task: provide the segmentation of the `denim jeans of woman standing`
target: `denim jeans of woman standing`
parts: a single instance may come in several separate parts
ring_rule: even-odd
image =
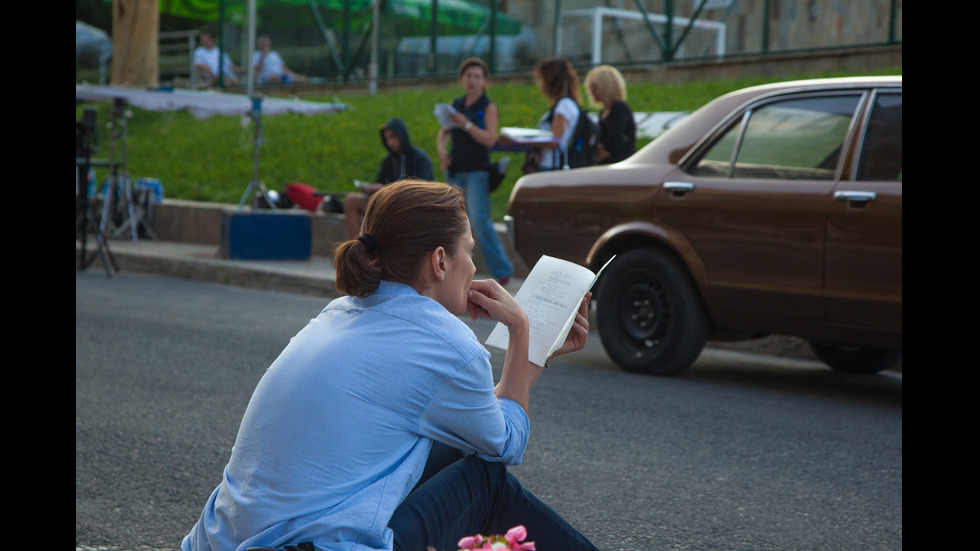
[[[488,269],[495,278],[505,283],[513,271],[513,265],[499,237],[490,214],[489,172],[485,171],[451,173],[448,179],[449,183],[463,191],[466,199],[466,204],[474,237]]]

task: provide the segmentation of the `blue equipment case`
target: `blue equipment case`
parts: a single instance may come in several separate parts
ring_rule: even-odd
[[[312,221],[308,214],[301,212],[274,210],[265,211],[255,210],[227,210],[222,215],[220,254],[225,258],[244,260],[307,260],[311,259],[312,243]]]

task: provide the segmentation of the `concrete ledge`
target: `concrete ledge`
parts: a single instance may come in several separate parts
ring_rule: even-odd
[[[165,198],[162,203],[154,204],[151,223],[157,239],[164,241],[220,245],[221,239],[222,215],[227,210],[238,206],[220,203],[198,202],[170,199]]]
[[[219,247],[222,243],[222,230],[223,218],[227,211],[238,209],[237,205],[221,203],[189,201],[165,198],[162,203],[155,204],[148,221],[158,240],[176,242],[212,245]],[[348,239],[343,214],[314,213],[300,209],[288,209],[290,215],[304,215],[311,218],[312,252],[313,256],[332,257],[336,246]],[[511,246],[503,224],[497,224],[499,236],[515,268],[515,277],[525,278],[529,270],[527,266]],[[480,273],[488,273],[481,254],[477,254],[474,260]],[[251,207],[244,207],[244,211],[252,211]]]
[[[317,256],[332,257],[336,247],[348,239],[345,223],[345,218],[344,214],[327,213],[315,215],[311,214],[312,220],[313,243],[312,241],[313,254]]]

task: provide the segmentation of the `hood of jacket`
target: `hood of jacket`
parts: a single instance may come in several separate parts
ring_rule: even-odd
[[[401,143],[402,154],[406,154],[413,149],[410,139],[408,130],[406,125],[402,119],[397,117],[392,117],[379,131],[380,138],[383,145],[390,154],[396,154],[388,146],[384,138],[384,130],[388,129],[395,133],[399,138]]]

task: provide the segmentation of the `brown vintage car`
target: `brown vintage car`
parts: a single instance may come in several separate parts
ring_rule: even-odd
[[[751,87],[716,98],[619,164],[525,175],[518,181],[510,198],[506,221],[514,247],[530,267],[545,253],[597,269],[616,254],[595,287],[595,318],[601,341],[612,360],[626,371],[662,375],[678,373],[694,362],[708,340],[755,338],[766,334],[793,335],[808,341],[820,359],[839,371],[875,373],[901,360],[902,336],[902,76],[808,80]]]

